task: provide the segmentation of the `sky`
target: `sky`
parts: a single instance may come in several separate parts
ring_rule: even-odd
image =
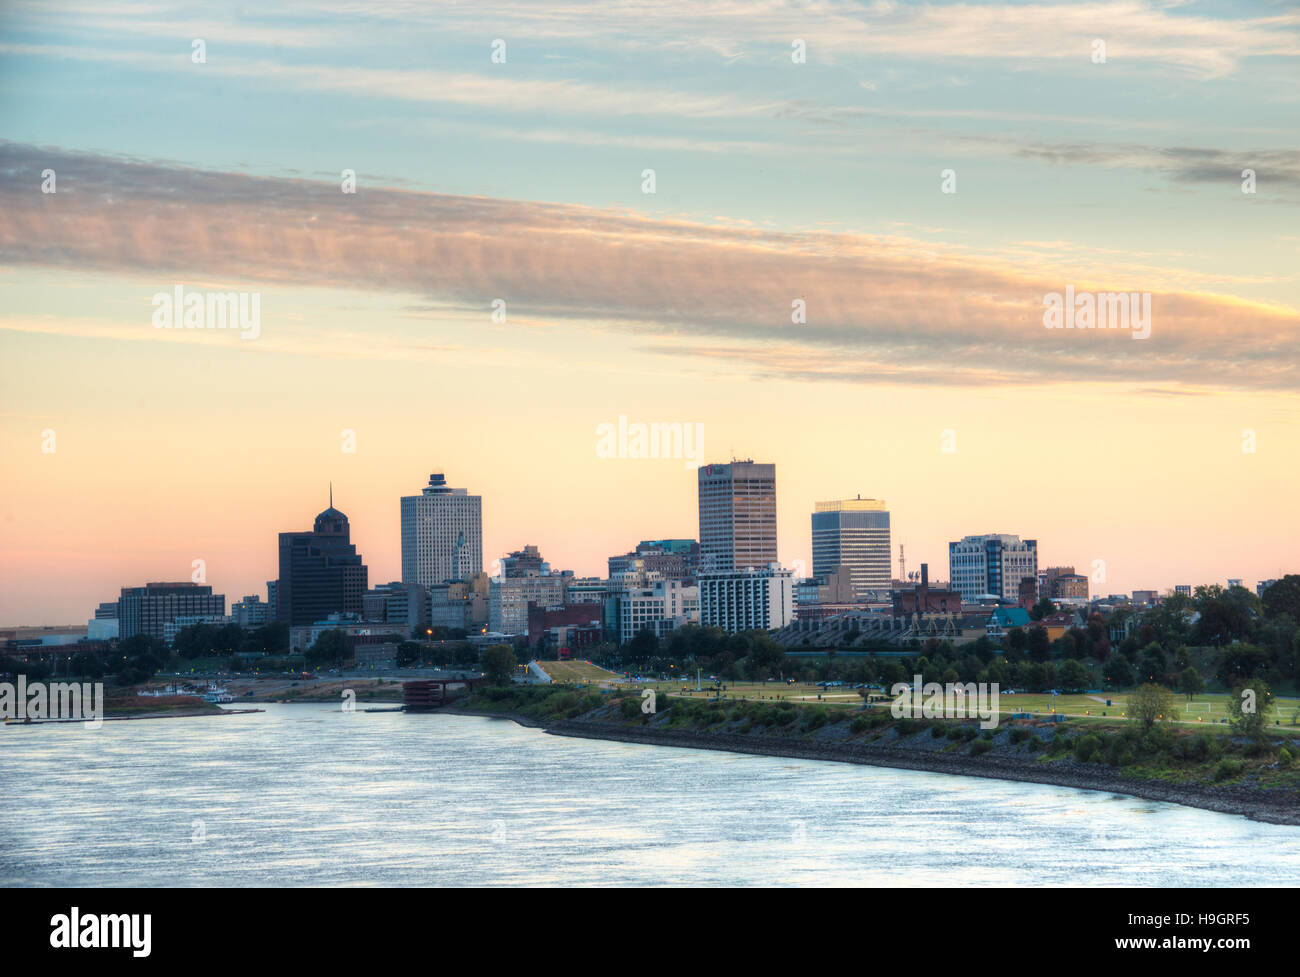
[[[1300,285],[1297,274],[1300,233],[1300,14],[1291,3],[910,3],[878,2],[451,3],[332,0],[251,4],[0,1],[0,625],[81,623],[124,586],[192,578],[196,561],[227,600],[265,591],[276,572],[276,533],[309,528],[332,489],[375,584],[400,577],[399,497],[418,493],[433,471],[483,497],[485,562],[534,543],[554,567],[595,575],[642,539],[697,536],[696,465],[739,458],[776,463],[780,560],[806,573],[814,502],[858,495],[886,500],[909,567],[947,578],[947,541],[991,531],[1038,539],[1040,566],[1075,565],[1101,594],[1300,573]],[[1046,295],[1149,295],[1149,336],[1136,329],[1045,329]],[[257,329],[161,328],[157,296],[256,295]],[[656,459],[602,451],[599,430],[620,421],[700,429],[704,449]]]

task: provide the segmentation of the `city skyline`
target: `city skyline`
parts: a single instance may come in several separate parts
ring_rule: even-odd
[[[113,598],[122,588],[141,586],[147,582],[169,582],[190,580],[194,558],[204,561],[204,583],[212,586],[215,592],[224,593],[231,604],[246,595],[266,595],[266,581],[278,579],[277,557],[271,561],[259,585],[230,584],[218,565],[215,569],[206,557],[197,554],[172,573],[125,574],[108,586],[92,589],[97,585],[90,583],[93,600],[86,605],[86,613],[81,613],[73,603],[77,598],[66,594],[67,605],[73,609],[65,616],[53,616],[45,620],[0,620],[0,627],[37,626],[76,624],[93,613],[99,602]],[[616,542],[611,550],[593,558],[592,565],[579,564],[553,553],[562,551],[573,552],[572,542],[568,548],[563,545],[564,533],[551,528],[518,531],[502,530],[489,532],[485,524],[484,538],[509,540],[498,550],[485,546],[486,563],[490,564],[527,544],[539,547],[553,567],[573,571],[577,577],[606,577],[608,558],[635,546],[637,541],[655,537],[630,531],[617,538],[632,540],[624,546]],[[1167,583],[1138,579],[1131,587],[1092,582],[1092,562],[1058,554],[1051,546],[1052,542],[1039,539],[1040,545],[1047,544],[1042,552],[1056,555],[1039,557],[1039,567],[1076,566],[1080,574],[1090,579],[1090,594],[1094,599],[1113,593],[1131,593],[1136,590],[1153,590],[1162,594],[1180,585],[1225,584],[1230,577],[1226,572],[1207,578],[1185,573]],[[352,531],[351,542],[368,569],[371,588],[401,579],[401,539],[400,513],[394,540],[386,548],[379,539],[369,540]],[[897,536],[892,545],[891,566],[894,577],[898,576],[898,540],[902,538],[907,550],[907,565],[915,570],[923,563],[930,563],[932,580],[948,573],[949,545],[973,534],[960,533],[952,539],[932,544],[914,545],[910,539]],[[822,494],[814,493],[818,498],[803,516],[804,549],[808,552],[791,558],[780,553],[779,563],[787,569],[802,567],[804,577],[813,577],[813,563],[811,559],[811,534],[807,527],[807,517],[823,504]],[[1254,577],[1241,573],[1230,575],[1244,581],[1249,590],[1255,582],[1278,577],[1295,570],[1283,562],[1277,570]],[[688,480],[692,495],[691,501],[698,527],[698,505],[697,484],[691,472],[684,475],[672,467],[664,475]],[[335,508],[332,488],[327,494],[327,509],[321,515],[334,511],[343,515],[348,523],[355,528],[356,522],[347,510]],[[777,523],[779,537],[784,539],[788,534],[780,528],[784,525],[779,505]],[[1105,570],[1108,580],[1114,579],[1108,562]],[[271,537],[296,535],[278,530]],[[683,534],[679,538],[695,540],[698,530],[695,535]]]
[[[401,580],[398,502],[439,470],[483,498],[483,560],[534,542],[558,565],[593,574],[640,539],[697,537],[693,465],[751,456],[779,466],[778,557],[812,567],[807,518],[817,500],[876,496],[892,507],[891,564],[945,566],[948,541],[995,531],[1040,540],[1044,565],[1105,565],[1114,592],[1286,572],[1300,536],[1294,486],[1300,478],[1300,280],[1296,275],[1298,18],[1270,3],[1169,4],[1147,0],[981,6],[772,2],[759,15],[724,0],[627,8],[575,1],[560,7],[307,3],[214,14],[196,1],[14,3],[0,27],[0,458],[0,622],[68,623],[128,582],[187,578],[195,558],[227,594],[259,593],[274,573],[274,534],[313,517],[317,488],[332,480],[375,580]],[[1063,299],[1095,296],[1096,314],[1129,294],[1145,328],[1049,329]],[[624,433],[635,425],[679,425],[681,442],[642,459]]]

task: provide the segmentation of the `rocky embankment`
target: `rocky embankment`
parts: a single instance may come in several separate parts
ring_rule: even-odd
[[[865,734],[853,732],[846,722],[830,723],[809,731],[724,723],[712,728],[674,726],[669,715],[630,720],[607,707],[575,717],[547,720],[511,713],[486,713],[452,707],[453,711],[506,718],[557,735],[654,745],[850,763],[1053,785],[1071,788],[1111,792],[1232,814],[1272,823],[1300,825],[1300,793],[1292,787],[1273,787],[1244,782],[1217,783],[1207,773],[1202,780],[1188,775],[1177,782],[1132,769],[1115,769],[1103,763],[1078,761],[1069,753],[1052,755],[1012,741],[1011,727],[998,728],[985,752],[973,756],[968,739],[933,736],[928,726],[904,733],[893,727]],[[1049,740],[1055,731],[1049,723],[1030,727],[1033,735]]]

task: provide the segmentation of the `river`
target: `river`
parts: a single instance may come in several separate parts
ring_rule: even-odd
[[[259,715],[104,723],[98,731],[71,724],[0,728],[0,885],[8,886],[833,885],[1083,885],[1192,886],[1293,885],[1300,876],[1300,830],[1176,805],[1064,788],[818,761],[792,760],[558,737],[497,719],[429,714],[342,712],[337,705],[270,705]]]

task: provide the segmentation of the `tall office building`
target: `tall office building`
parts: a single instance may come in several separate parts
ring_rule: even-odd
[[[1014,602],[1019,601],[1021,581],[1026,578],[1038,579],[1037,542],[1032,539],[1021,540],[1018,536],[1007,534],[988,534],[963,537],[962,541],[950,542],[950,588],[961,594],[962,599],[968,601],[990,595]]]
[[[778,560],[777,543],[775,465],[733,460],[728,464],[702,466],[698,469],[700,566],[702,570],[719,572],[752,568],[765,568]]]
[[[420,495],[401,497],[402,582],[431,587],[453,580],[466,580],[482,571],[482,496],[468,494],[466,489],[449,487],[442,473],[434,473]]]
[[[275,590],[277,605],[275,620],[297,627],[311,625],[326,619],[331,614],[362,614],[369,571],[350,540],[350,526],[346,515],[332,507],[332,492],[331,505],[316,517],[312,532],[279,533],[279,576]]]
[[[848,568],[856,600],[865,600],[868,591],[879,591],[883,597],[892,587],[892,571],[890,531],[890,515],[883,500],[866,499],[859,496],[855,499],[818,502],[811,517],[813,577],[827,577],[840,565]]]
[[[126,639],[142,633],[161,640],[166,640],[166,625],[178,617],[225,616],[225,594],[214,594],[211,586],[188,582],[153,582],[141,587],[122,588],[118,604],[119,638]]]

